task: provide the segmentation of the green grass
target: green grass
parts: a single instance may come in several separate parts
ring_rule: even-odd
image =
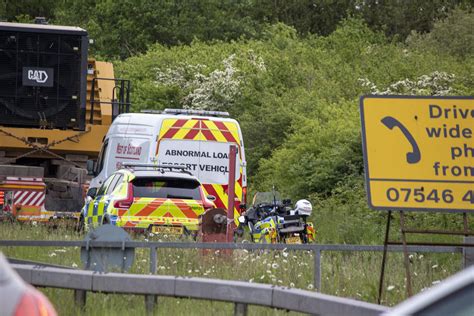
[[[204,256],[200,250],[192,249],[158,249],[157,274],[164,275],[194,276],[272,284],[311,290],[314,289],[313,274],[313,253],[304,251],[253,251],[237,250],[229,257],[217,251],[211,251]],[[323,252],[322,257],[322,293],[352,298],[369,302],[376,302],[381,262],[381,252],[353,252],[349,253],[331,252]],[[415,294],[461,269],[461,254],[411,254],[411,263],[413,286]],[[102,294],[88,293],[85,315],[145,314],[143,296]],[[0,251],[11,257],[45,262],[81,268],[80,248],[42,247],[0,247]],[[155,313],[199,315],[204,313],[214,315],[231,314],[234,306],[228,303],[160,297]],[[43,226],[22,225],[2,223],[0,227],[0,239],[65,240],[82,240],[84,236],[62,227],[53,230]],[[405,299],[405,273],[402,253],[389,253],[387,264],[383,304],[391,306]],[[80,313],[73,303],[73,294],[72,290],[50,289],[42,289],[56,307],[60,315],[76,315]],[[149,251],[145,249],[137,249],[131,273],[149,273]],[[261,307],[249,306],[249,315],[271,315],[286,314],[286,312]],[[138,235],[134,239],[144,240],[146,236]],[[146,237],[155,240],[159,238]]]

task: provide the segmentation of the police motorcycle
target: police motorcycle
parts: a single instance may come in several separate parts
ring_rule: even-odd
[[[281,200],[279,192],[274,191],[272,192],[257,192],[254,197],[252,206],[239,217],[239,225],[237,229],[237,235],[243,236],[245,229],[249,232],[252,241],[259,243],[276,243],[281,242],[289,244],[298,244],[311,242],[315,240],[315,231],[312,223],[307,221],[307,217],[311,214],[312,208],[311,203],[306,200],[301,200],[296,203],[295,209],[291,209],[291,200]]]

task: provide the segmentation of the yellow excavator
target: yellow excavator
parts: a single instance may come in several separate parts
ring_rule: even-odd
[[[47,221],[60,217],[75,217],[83,205],[84,195],[90,178],[87,171],[97,158],[104,138],[112,121],[119,114],[130,110],[130,81],[114,78],[113,64],[92,59],[88,56],[89,37],[86,31],[78,27],[47,25],[43,19],[37,19],[34,24],[0,22],[0,218],[11,218],[21,220]]]

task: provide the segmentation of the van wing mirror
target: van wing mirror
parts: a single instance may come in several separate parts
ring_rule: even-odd
[[[95,168],[96,164],[94,160],[87,160],[86,164],[86,168],[88,173],[88,175],[96,176]]]

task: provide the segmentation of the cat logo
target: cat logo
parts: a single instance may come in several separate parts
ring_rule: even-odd
[[[31,67],[23,67],[23,86],[38,86],[53,87],[54,83],[54,77],[53,79],[54,72],[54,68]]]
[[[44,83],[48,80],[48,76],[46,71],[42,70],[28,70],[28,79],[31,80],[35,81],[38,83]]]

